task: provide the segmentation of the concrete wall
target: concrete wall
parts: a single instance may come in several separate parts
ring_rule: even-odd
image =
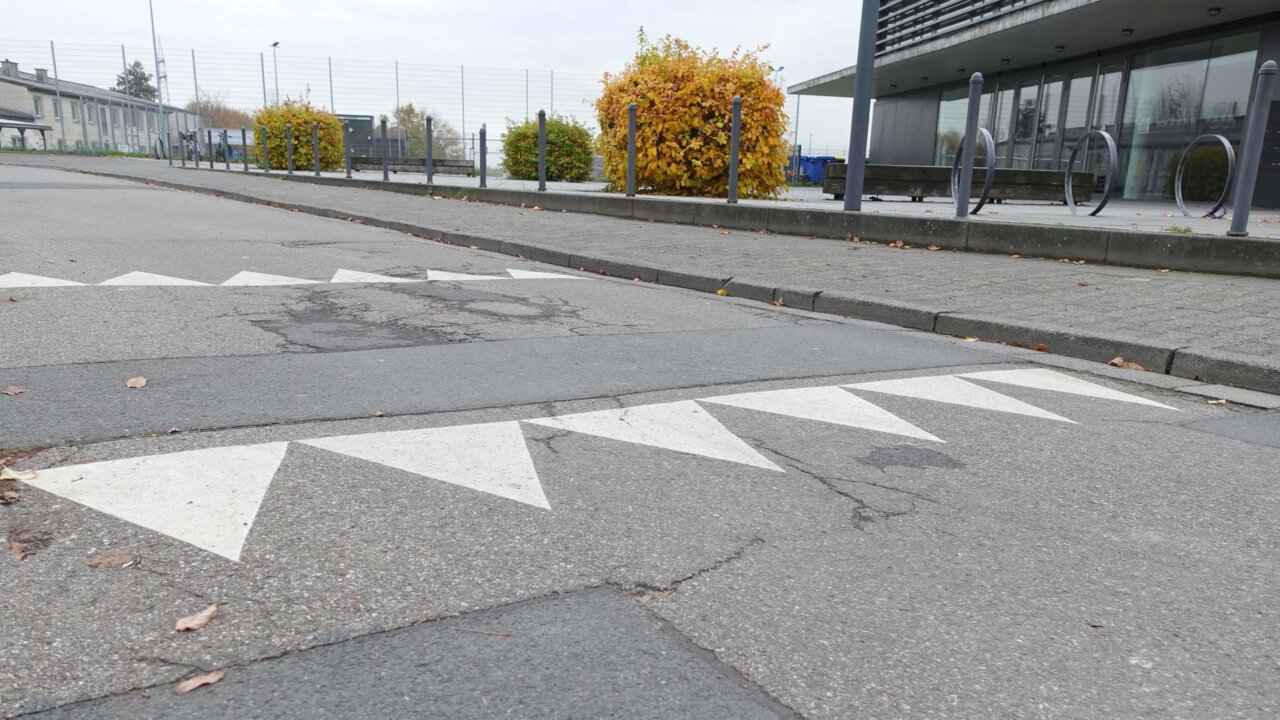
[[[929,165],[933,163],[939,108],[940,91],[936,88],[928,90],[878,99],[875,105],[870,142],[870,162],[882,164]]]

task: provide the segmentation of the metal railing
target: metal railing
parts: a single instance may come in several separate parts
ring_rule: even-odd
[[[882,0],[878,20],[876,39],[876,55],[880,56],[924,42],[956,33],[1048,0]]]

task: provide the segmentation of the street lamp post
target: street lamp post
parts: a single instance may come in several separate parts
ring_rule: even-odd
[[[278,74],[277,53],[277,49],[279,45],[278,41],[271,43],[273,54],[273,67],[274,85],[275,105],[279,106],[279,89]]]

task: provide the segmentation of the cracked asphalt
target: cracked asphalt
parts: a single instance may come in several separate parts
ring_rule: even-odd
[[[2,483],[20,498],[0,507],[4,535],[33,538],[34,555],[0,555],[0,715],[65,718],[435,717],[694,718],[1273,717],[1280,713],[1277,414],[1174,390],[1157,377],[1019,350],[558,269],[589,278],[237,287],[31,287],[0,291],[0,386],[22,385],[26,393],[0,396],[0,454],[12,467],[34,469],[256,443],[289,442],[237,561],[20,482]],[[325,281],[340,269],[424,279],[431,270],[494,276],[541,265],[337,220],[50,170],[0,166],[0,275],[15,271],[93,284],[135,270],[218,284],[242,270]],[[1173,409],[994,383],[983,386],[1074,421],[1069,423],[902,396],[875,396],[875,404],[942,442],[705,402],[698,406],[780,471],[525,422],[520,423],[549,510],[304,444],[307,438],[529,420],[766,391],[1045,366]],[[218,618],[197,633],[174,633],[177,618],[218,602]],[[107,548],[128,549],[138,560],[125,569],[90,568],[86,559]],[[220,682],[177,696],[174,683],[207,671],[226,671]],[[140,391],[122,387],[133,371],[152,380]]]

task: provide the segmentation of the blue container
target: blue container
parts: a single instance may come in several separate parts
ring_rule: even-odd
[[[821,183],[825,178],[825,165],[830,163],[839,162],[838,158],[834,156],[802,156],[800,158],[800,171],[810,182]]]

